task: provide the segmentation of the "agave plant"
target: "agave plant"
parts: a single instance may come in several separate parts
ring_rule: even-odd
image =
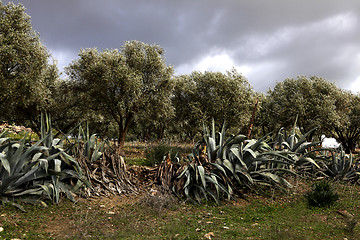
[[[225,133],[223,125],[222,133],[219,137],[218,146],[213,150],[217,153],[210,153],[214,156],[215,155],[218,157],[213,165],[224,174],[223,168],[227,174],[227,176],[241,186],[244,186],[248,188],[258,185],[262,185],[283,187],[287,188],[292,186],[282,177],[284,173],[295,174],[290,170],[290,166],[295,162],[288,156],[293,152],[275,151],[273,150],[268,143],[269,134],[257,140],[255,139],[248,139],[243,135],[231,136],[225,140]],[[212,140],[207,140],[205,141],[209,142]]]
[[[99,141],[99,140],[95,134],[90,135],[90,132],[88,123],[86,123],[86,132],[83,127],[82,129],[81,123],[79,126],[77,138],[75,139],[75,143],[73,143],[69,150],[76,159],[80,155],[86,157],[88,162],[95,162],[101,158],[102,157],[105,150],[105,144],[109,144],[108,143],[107,141]]]
[[[341,145],[339,148],[335,150],[329,149],[321,152],[324,154],[318,156],[318,158],[321,162],[322,167],[320,171],[322,175],[326,177],[344,181],[358,181],[360,174],[360,165],[359,161],[355,161],[352,154],[346,154]]]
[[[64,192],[70,200],[76,201],[73,196],[86,181],[79,166],[76,161],[63,150],[59,139],[53,139],[50,129],[45,127],[42,132],[42,138],[33,145],[25,141],[26,136],[21,140],[17,142],[12,141],[5,137],[3,133],[0,139],[0,157],[1,161],[0,168],[0,191],[1,201],[5,202],[15,200],[31,202],[38,202],[45,204],[42,200],[47,197],[57,204],[59,201],[60,193]],[[44,133],[44,129],[47,130],[47,134]],[[41,121],[44,123],[43,116]],[[12,204],[19,206],[15,203]]]
[[[206,198],[210,195],[217,203],[222,198],[231,198],[236,193],[240,193],[242,189],[254,189],[258,186],[275,186],[284,189],[292,186],[284,177],[284,173],[295,173],[288,167],[295,162],[287,156],[292,152],[286,151],[274,151],[266,141],[269,136],[265,136],[259,140],[251,139],[247,139],[245,135],[232,135],[226,139],[225,132],[225,124],[223,124],[221,131],[216,133],[214,121],[210,130],[204,126],[204,132],[203,141],[198,142],[189,156],[186,164],[179,168],[173,181],[172,186],[173,191],[178,195],[193,199],[194,198],[199,201],[202,197]]]
[[[118,148],[113,148],[107,139],[99,139],[96,134],[90,134],[89,126],[87,123],[85,129],[79,123],[77,137],[71,141],[66,151],[70,153],[84,172],[85,177],[92,187],[86,187],[84,190],[85,195],[89,197],[94,196],[106,196],[125,193],[134,192],[138,191],[137,187],[130,181],[127,172],[125,161]]]
[[[226,196],[230,198],[232,193],[227,190],[220,181],[219,176],[212,172],[211,168],[207,168],[201,165],[192,162],[185,165],[178,169],[176,173],[177,177],[173,182],[172,190],[179,196],[184,196],[188,199],[196,199],[199,203],[204,197],[207,201],[209,196],[219,204],[222,196]]]
[[[320,141],[311,142],[306,140],[313,135],[316,130],[316,128],[313,129],[304,134],[299,136],[296,132],[297,116],[295,121],[290,134],[288,134],[285,128],[281,128],[274,137],[274,140],[271,145],[274,151],[277,151],[287,155],[291,159],[293,163],[291,166],[296,172],[299,176],[308,176],[312,177],[317,173],[320,168],[319,164],[317,162],[318,159],[316,157],[320,148],[318,147],[322,145]]]
[[[312,167],[319,168],[319,165],[315,162],[313,158],[310,157],[310,153],[314,153],[314,148],[321,146],[321,141],[309,142],[306,140],[313,135],[316,130],[316,128],[313,129],[301,136],[296,135],[297,116],[289,137],[284,127],[280,129],[275,137],[275,141],[273,143],[273,149],[275,150],[288,151],[292,153],[288,156],[294,161],[294,165],[297,166],[304,167],[304,165],[312,165]]]

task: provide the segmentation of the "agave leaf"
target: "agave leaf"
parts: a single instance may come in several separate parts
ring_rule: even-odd
[[[242,168],[240,165],[236,164],[235,167],[235,173],[242,179],[252,184],[253,184],[253,180],[251,176],[246,169]]]
[[[205,199],[208,200],[206,190],[202,187],[198,185],[193,185],[195,186],[194,191],[194,193],[197,193],[199,197],[199,199],[197,199],[200,204],[201,200],[200,196],[198,192],[198,190],[200,190]]]
[[[32,159],[32,163],[33,162],[39,161],[37,160],[44,154],[41,152],[39,152],[35,154]]]
[[[300,158],[296,163],[296,165],[301,165],[302,163],[307,162],[313,164],[315,166],[319,169],[320,169],[320,167],[312,158],[306,157],[300,157]]]
[[[207,147],[208,156],[210,160],[211,161],[212,161],[211,157],[213,152],[216,150],[216,145],[215,138],[210,137],[208,138]]]
[[[75,193],[78,191],[83,184],[83,181],[82,181],[78,179],[76,183],[73,187],[71,191]],[[85,182],[87,186],[88,185],[88,187],[91,187],[89,182],[88,184],[87,181]]]
[[[41,138],[44,139],[44,145],[49,148],[50,148],[53,141],[52,132],[51,122],[51,118],[50,115],[46,114],[45,115],[45,121],[44,119],[44,115],[45,114],[41,113]]]
[[[260,143],[257,149],[257,152],[271,151],[272,149],[269,145],[269,144],[264,141],[260,142]]]
[[[231,146],[236,144],[240,144],[240,143],[244,142],[247,137],[244,135],[237,135],[237,136],[233,138],[227,143],[224,144],[227,145]]]
[[[6,190],[10,189],[13,183],[15,182],[25,174],[23,173],[18,173],[20,174],[11,175],[5,178],[0,185],[0,193],[5,192],[6,192]]]
[[[262,165],[266,164],[275,163],[287,165],[289,165],[289,162],[283,161],[278,159],[268,158],[259,157],[255,159],[252,163],[253,165],[256,164],[259,168]]]
[[[191,176],[189,172],[187,170],[185,174],[185,175],[187,179],[186,180],[186,181],[184,185],[184,189],[187,189],[189,185],[191,180]]]
[[[219,185],[218,187],[219,184],[215,175],[216,174],[211,174],[210,176],[212,179],[216,184],[214,184],[216,191],[217,195],[219,195]],[[205,180],[205,177],[204,178]]]
[[[293,149],[295,144],[297,140],[296,136],[292,134],[292,136],[291,134],[287,140],[288,145],[290,150],[291,150]]]
[[[103,153],[98,151],[94,151],[91,158],[91,162],[94,162],[101,158],[101,157],[103,154]]]
[[[8,133],[9,129],[5,129],[4,131],[0,132],[0,139],[5,137],[2,136],[4,136]]]
[[[251,140],[246,140],[246,143],[244,147],[243,146],[243,151],[247,150],[248,149],[253,148],[251,147],[257,143],[257,140],[253,139],[249,139]]]
[[[38,171],[39,167],[39,164],[37,164],[37,165],[33,167],[30,171],[27,172],[21,177],[13,183],[13,186],[16,187],[21,185],[27,182],[29,182],[35,179],[34,177],[34,173]]]
[[[71,190],[71,187],[66,184],[65,184],[60,181],[58,183],[60,189],[64,192],[65,192],[66,195],[68,199],[74,202],[76,202],[73,196],[73,194]]]
[[[203,185],[204,189],[206,189],[205,172],[205,170],[203,166],[199,166],[197,167],[199,174],[200,178]]]
[[[53,182],[54,190],[54,196],[53,201],[54,199],[55,203],[59,203],[60,189],[60,187],[58,183],[59,183],[59,177],[54,175],[51,176]]]
[[[318,128],[314,128],[312,129],[303,135],[302,136],[294,146],[293,145],[292,151],[295,151],[298,147],[299,149],[299,146],[306,142],[308,136],[312,135],[317,129]]]
[[[205,190],[215,201],[219,206],[220,204],[220,202],[217,195],[210,190],[206,189]]]
[[[281,143],[281,146],[284,146],[285,149],[287,149],[291,150],[291,147],[288,142],[285,141]]]
[[[220,165],[216,163],[210,163],[210,164],[219,170],[226,176],[226,172],[224,168]]]
[[[304,154],[306,150],[311,148],[312,147],[318,146],[321,142],[304,142],[304,143],[298,146],[299,147],[295,146],[294,149],[294,151],[301,154]]]
[[[53,198],[51,196],[53,192],[53,188],[52,183],[50,188],[48,185],[39,185],[45,192],[50,200],[51,199]]]
[[[211,134],[211,138],[215,140],[216,139],[215,132],[216,134],[215,129],[215,121],[213,117],[212,120],[212,127],[211,131],[212,129]]]
[[[232,164],[228,159],[224,159],[223,161],[223,165],[232,173],[234,174],[234,168]]]
[[[293,149],[295,142],[296,136],[295,138],[296,134],[295,132],[298,118],[298,116],[297,114],[292,130],[292,132],[288,140],[287,141],[289,144],[291,150]]]
[[[196,199],[198,203],[200,203],[202,199],[201,198],[198,192],[199,191],[195,191],[193,192]],[[204,194],[205,196],[207,195],[205,194]]]
[[[65,176],[68,177],[73,177],[79,179],[83,178],[82,177],[82,175],[81,175],[77,172],[71,169],[63,169],[61,172],[67,175]]]
[[[25,138],[23,138],[18,144],[14,144],[13,143],[12,148],[17,148],[14,154],[11,153],[13,153],[12,149],[8,148],[8,154],[7,158],[9,162],[11,171],[10,175],[12,175],[18,173],[22,168],[24,164],[27,160],[27,157],[22,154],[23,152],[24,147],[25,143]]]
[[[256,173],[261,173],[268,172],[272,173],[276,175],[275,173],[279,172],[283,172],[288,173],[293,175],[297,175],[297,173],[289,169],[281,168],[272,168],[270,169],[263,169],[253,172]]]
[[[51,146],[56,147],[57,148],[62,147],[61,144],[61,140],[62,139],[56,138],[52,140],[52,142]]]
[[[45,113],[41,112],[41,138],[44,139],[45,139],[46,133],[46,126],[44,118],[44,114]]]
[[[0,157],[1,163],[4,168],[4,169],[8,172],[9,176],[11,171],[9,161],[7,159],[5,154],[0,152]]]
[[[242,159],[240,155],[240,152],[238,148],[231,148],[230,151],[233,155],[234,154],[237,159],[237,160],[242,166],[243,167],[247,170],[248,169],[246,164],[245,163]]]
[[[245,159],[246,156],[248,152],[251,156],[251,157],[255,159],[257,156],[255,152],[250,148],[246,149],[245,149],[243,154]]]
[[[102,155],[103,150],[100,149],[104,149],[105,142],[103,142],[97,146],[92,155],[91,161],[93,161],[93,162],[98,160]]]
[[[344,159],[343,157],[344,161],[344,166],[345,164],[343,171],[341,178],[342,176],[342,178],[348,173],[352,166],[353,160],[352,154],[350,152],[350,156],[348,161],[345,155]]]
[[[184,176],[187,171],[188,173],[188,168],[189,168],[187,164],[184,169],[181,173],[181,174],[178,175],[177,179],[179,179]]]
[[[224,159],[227,158],[228,150],[232,145],[229,144],[230,141],[236,137],[233,135],[231,135],[225,142],[223,145],[222,156],[216,158],[220,158]]]
[[[7,141],[8,140],[10,139],[8,138],[0,138],[0,145]]]
[[[221,158],[222,155],[224,150],[225,133],[225,122],[224,120],[221,131],[219,134],[219,149],[217,154],[217,158]]]
[[[205,176],[206,180],[207,181],[214,184],[215,186],[216,184],[219,188],[220,189],[224,192],[229,195],[232,195],[228,192],[229,191],[225,189],[221,184],[216,181],[213,180],[213,178],[207,175]]]
[[[268,172],[256,172],[256,174],[257,174],[279,184],[288,188],[292,188],[292,185],[283,178],[275,174]]]
[[[25,189],[19,189],[7,192],[9,194],[14,197],[30,195],[37,195],[41,196],[43,193],[43,188],[39,187],[35,188]]]
[[[258,157],[267,156],[277,157],[287,161],[289,163],[293,162],[292,161],[288,156],[283,156],[285,155],[292,154],[292,152],[288,152],[282,151],[283,152],[275,151],[269,151],[271,152],[267,152],[259,154]]]
[[[255,151],[256,151],[261,144],[263,144],[265,139],[273,133],[274,132],[271,132],[267,134],[261,138],[257,140],[253,146],[252,145],[252,150]]]

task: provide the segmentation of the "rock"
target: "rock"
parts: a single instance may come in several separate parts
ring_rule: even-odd
[[[211,240],[211,237],[214,237],[216,235],[212,232],[210,232],[206,234],[203,236],[207,239]]]

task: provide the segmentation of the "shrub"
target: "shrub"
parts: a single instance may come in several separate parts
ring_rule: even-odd
[[[322,181],[320,182],[314,183],[312,186],[312,191],[309,192],[305,194],[305,198],[307,199],[308,206],[311,207],[328,207],[334,204],[339,198],[338,194],[333,192],[331,185],[326,181]]]
[[[145,156],[147,160],[148,161],[144,164],[150,166],[152,166],[159,165],[163,160],[164,156],[168,153],[170,153],[170,158],[173,159],[177,153],[181,151],[182,150],[178,147],[173,147],[169,145],[165,144],[159,144],[161,145],[152,146],[148,147],[145,151]]]

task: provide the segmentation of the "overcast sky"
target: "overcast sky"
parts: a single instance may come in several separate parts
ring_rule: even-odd
[[[165,49],[166,64],[173,66],[176,74],[187,74],[193,71],[219,71],[224,72],[234,67],[246,77],[255,90],[264,92],[273,87],[277,81],[282,81],[288,77],[295,78],[299,75],[324,77],[342,88],[360,92],[360,0],[220,0],[64,0],[13,0],[14,3],[22,3],[31,17],[33,29],[40,34],[41,40],[57,61],[60,70],[76,58],[80,49],[96,47],[100,50],[119,48],[128,40],[137,40],[151,44],[156,43]],[[7,4],[9,0],[2,3]]]

